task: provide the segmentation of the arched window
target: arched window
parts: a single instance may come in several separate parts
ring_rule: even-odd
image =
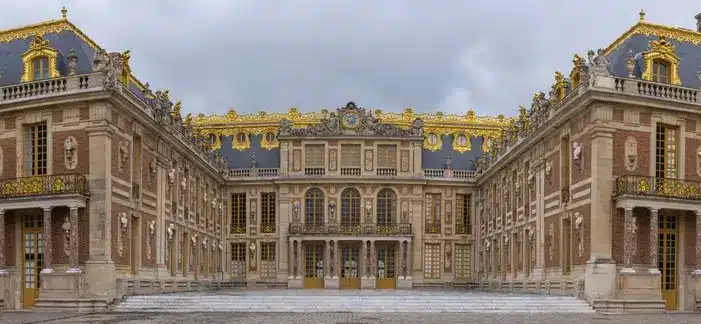
[[[341,226],[343,231],[351,231],[359,229],[361,217],[360,198],[360,194],[356,188],[346,188],[341,195]]]
[[[39,80],[46,79],[50,78],[50,72],[49,61],[48,57],[44,56],[36,57],[32,62],[32,66],[33,80]]]
[[[305,198],[305,223],[309,225],[324,225],[324,195],[323,191],[317,188],[312,188],[307,191]]]
[[[669,73],[670,71],[668,63],[662,60],[655,60],[653,62],[652,81],[656,82],[665,83],[669,83]]]
[[[377,196],[377,226],[388,226],[394,224],[396,220],[395,218],[396,204],[396,196],[393,190],[387,188],[380,190]]]

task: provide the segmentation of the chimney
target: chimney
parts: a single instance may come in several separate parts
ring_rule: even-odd
[[[700,32],[701,32],[701,13],[700,13],[696,15],[695,18],[697,21],[697,31]]]

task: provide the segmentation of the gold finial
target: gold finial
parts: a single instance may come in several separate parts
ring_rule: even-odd
[[[67,18],[67,10],[65,6],[63,6],[61,11],[62,17],[62,18],[66,19],[64,18]]]
[[[639,13],[639,19],[640,21],[644,21],[645,19],[645,12],[642,8],[641,11]]]

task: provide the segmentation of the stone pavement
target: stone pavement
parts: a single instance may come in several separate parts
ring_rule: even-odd
[[[477,314],[443,313],[424,314],[416,313],[383,313],[379,314],[319,313],[312,314],[296,313],[257,314],[253,313],[145,313],[135,314],[123,313],[77,314],[62,312],[39,312],[23,311],[21,312],[0,312],[0,324],[27,323],[49,323],[53,324],[84,323],[109,324],[126,323],[130,324],[145,323],[205,323],[209,324],[224,323],[261,324],[386,324],[392,323],[411,324],[424,324],[439,323],[443,324],[462,323],[488,324],[499,323],[519,324],[523,323],[556,324],[580,323],[585,324],[660,324],[665,323],[684,324],[701,323],[701,314],[680,313],[675,314],[637,315],[564,314]]]

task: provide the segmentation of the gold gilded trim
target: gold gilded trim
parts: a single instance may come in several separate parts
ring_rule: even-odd
[[[463,133],[458,133],[460,134],[453,134],[452,147],[455,151],[462,153],[470,151],[472,147],[471,146],[471,138]],[[459,140],[460,141],[462,136],[466,137],[465,138],[465,143],[460,144]]]
[[[441,135],[434,132],[430,132],[425,136],[424,143],[424,148],[425,148],[430,151],[434,152],[440,150],[442,147],[442,137]]]
[[[485,136],[495,139],[499,138],[500,130],[509,125],[514,119],[499,115],[495,117],[489,116],[476,116],[474,111],[470,110],[464,115],[436,113],[437,114],[417,113],[411,108],[407,108],[401,113],[386,113],[378,109],[374,111],[375,116],[383,123],[395,125],[402,128],[410,128],[414,119],[421,118],[424,123],[424,132],[425,136],[424,147],[430,150],[440,150],[442,146],[442,136],[464,134],[468,139]],[[262,112],[255,114],[239,114],[235,109],[229,109],[225,115],[208,115],[200,114],[192,120],[193,127],[198,131],[205,134],[216,133],[225,136],[233,136],[240,131],[250,135],[264,135],[269,131],[277,134],[280,122],[283,118],[291,121],[294,128],[301,128],[318,123],[322,119],[329,115],[328,109],[324,109],[319,112],[300,113],[296,107],[291,107],[287,113],[272,113]],[[265,143],[261,139],[261,147],[268,149],[279,147],[279,142]],[[430,133],[436,134],[439,138],[439,142],[431,145],[427,140]]]
[[[57,68],[57,59],[59,54],[57,50],[49,46],[49,42],[37,34],[29,45],[29,48],[22,56],[24,67],[23,73],[21,77],[21,82],[34,81],[34,60],[43,57],[47,58],[49,77],[54,78],[61,76]]]
[[[649,42],[650,50],[643,53],[645,65],[645,69],[642,75],[642,79],[652,81],[653,79],[653,65],[655,61],[659,60],[669,64],[669,84],[681,85],[681,81],[679,77],[678,70],[679,57],[675,53],[675,49],[674,45],[668,42],[664,36],[660,36],[659,40],[654,40]]]
[[[250,148],[250,134],[246,133],[244,130],[240,129],[236,130],[235,131],[232,140],[232,148],[239,151],[246,150]]]

